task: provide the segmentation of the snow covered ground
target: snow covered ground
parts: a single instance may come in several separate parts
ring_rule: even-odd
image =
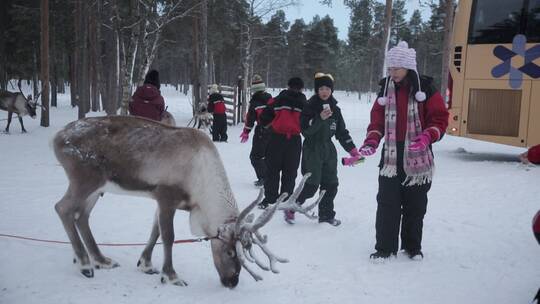
[[[269,237],[269,246],[279,255],[289,258],[291,263],[279,265],[281,274],[263,273],[264,281],[256,282],[243,270],[239,285],[232,290],[222,287],[214,268],[208,243],[175,245],[173,250],[175,270],[189,282],[189,287],[162,285],[158,277],[142,274],[135,267],[142,247],[101,247],[103,252],[120,263],[121,267],[110,270],[97,270],[93,279],[83,278],[71,262],[73,254],[70,246],[0,238],[0,303],[209,303],[529,303],[540,286],[540,249],[531,231],[531,218],[540,207],[540,168],[523,166],[516,156],[525,149],[448,136],[434,146],[437,171],[431,191],[424,227],[424,260],[416,263],[401,255],[395,260],[384,264],[372,264],[368,257],[374,246],[378,154],[357,167],[339,167],[340,186],[336,202],[337,217],[344,221],[338,228],[300,218],[294,226],[286,224],[279,213],[263,230]],[[0,234],[12,234],[45,239],[68,240],[53,207],[66,191],[66,176],[54,157],[49,141],[56,131],[77,117],[77,110],[69,107],[69,96],[61,95],[58,108],[51,109],[51,127],[39,128],[39,119],[24,118],[28,134],[21,134],[18,121],[12,122],[11,135],[0,134]],[[106,194],[98,203],[91,216],[91,225],[97,241],[114,243],[145,242],[149,234],[155,203],[147,199]],[[250,144],[240,144],[238,137],[243,126],[229,127],[230,143],[217,143],[240,208],[253,200],[258,192],[252,185],[254,174],[249,161]],[[363,140],[371,106],[366,100],[358,101],[356,95],[336,92],[348,127],[358,145]],[[188,99],[170,87],[163,89],[167,104],[180,125],[186,125],[191,117]],[[186,213],[181,212],[175,217],[176,239],[191,238]],[[154,254],[154,266],[161,267],[162,251],[159,245]],[[4,128],[7,113],[0,112],[0,127]],[[340,149],[341,157],[347,153]]]

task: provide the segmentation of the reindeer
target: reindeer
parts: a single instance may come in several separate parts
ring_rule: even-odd
[[[28,95],[28,97],[25,97],[21,89],[20,82],[19,80],[19,88],[20,92],[14,93],[8,91],[0,90],[0,109],[4,110],[8,112],[8,121],[5,130],[6,133],[9,133],[9,128],[12,118],[12,114],[17,113],[23,134],[27,132],[24,126],[22,118],[23,116],[28,115],[35,120],[36,114],[36,108],[37,102],[33,102],[32,95]],[[39,97],[39,93],[36,97],[36,101]]]
[[[177,209],[189,212],[191,231],[196,235],[209,237],[215,266],[223,285],[232,289],[237,285],[241,266],[256,280],[263,279],[251,269],[248,262],[254,262],[262,269],[277,273],[276,264],[288,261],[276,256],[266,247],[267,238],[258,231],[269,221],[277,209],[294,210],[316,218],[308,213],[322,198],[322,193],[314,204],[303,208],[295,203],[307,176],[302,181],[296,191],[285,201],[286,193],[274,205],[266,210],[256,219],[250,212],[262,200],[262,194],[240,213],[217,149],[207,135],[201,131],[190,128],[177,128],[142,118],[124,116],[86,118],[70,123],[56,134],[53,141],[54,151],[69,180],[69,185],[65,194],[55,207],[70,240],[81,272],[86,277],[94,277],[93,265],[96,269],[117,267],[119,264],[101,253],[90,230],[89,223],[90,213],[100,195],[106,192],[125,193],[152,198],[157,201],[157,210],[150,238],[137,264],[140,270],[148,274],[159,273],[152,266],[151,257],[156,240],[161,235],[164,251],[161,282],[182,286],[187,285],[186,281],[177,275],[172,265],[172,247],[174,239],[173,218]],[[259,246],[269,259],[269,268],[256,257],[253,244]]]

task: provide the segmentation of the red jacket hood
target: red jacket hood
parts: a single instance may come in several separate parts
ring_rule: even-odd
[[[160,91],[154,86],[150,84],[144,84],[144,85],[137,87],[136,91],[135,91],[134,95],[143,99],[153,99],[160,95]]]

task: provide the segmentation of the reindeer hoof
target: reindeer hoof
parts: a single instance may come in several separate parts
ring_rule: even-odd
[[[94,277],[94,273],[93,269],[82,269],[81,272],[82,275],[88,278],[92,278]]]
[[[161,283],[164,284],[169,283],[167,284],[172,284],[178,286],[185,287],[183,286],[188,286],[187,282],[175,276],[174,274],[174,278],[170,278],[166,275],[162,275],[161,278]]]
[[[94,263],[94,267],[97,269],[110,269],[115,268],[120,266],[121,265],[117,262],[109,258],[105,258],[104,261],[100,262],[96,261]]]
[[[159,274],[159,271],[156,269],[152,267],[152,263],[149,261],[144,260],[141,258],[137,263],[137,267],[138,269],[146,274]]]

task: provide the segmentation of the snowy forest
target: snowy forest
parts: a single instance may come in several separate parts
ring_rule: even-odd
[[[420,11],[416,10],[407,19],[406,1],[345,0],[344,4],[350,9],[350,23],[346,41],[340,40],[333,19],[322,11],[311,20],[286,20],[283,9],[299,5],[295,0],[202,0],[97,0],[93,1],[75,0],[5,0],[0,15],[0,55],[0,89],[8,89],[8,80],[24,79],[35,84],[45,77],[50,81],[50,104],[55,107],[58,93],[63,93],[69,83],[72,106],[79,106],[79,119],[90,111],[104,110],[109,114],[125,114],[132,89],[151,67],[160,70],[162,82],[174,85],[186,94],[191,84],[195,104],[205,100],[207,84],[239,85],[247,92],[248,81],[255,72],[263,76],[268,87],[284,87],[289,76],[298,76],[309,80],[316,71],[325,71],[337,77],[336,89],[361,93],[374,91],[382,75],[384,50],[397,44],[398,40],[406,40],[418,53],[418,68],[420,73],[432,76],[438,85],[445,85],[443,66],[445,28],[449,29],[455,3],[450,0],[421,0],[421,5],[432,12],[428,20],[423,20]],[[319,1],[331,9],[332,1]],[[34,84],[34,97],[42,88]],[[46,108],[49,102],[44,95],[43,103]],[[45,114],[41,125],[47,125]],[[47,4],[48,10],[40,9]]]

